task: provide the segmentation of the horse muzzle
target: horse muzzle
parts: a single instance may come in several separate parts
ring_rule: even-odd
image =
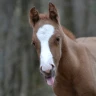
[[[43,75],[47,83],[47,84],[52,86],[54,83],[55,71],[55,66],[51,64],[52,68],[52,69],[44,71],[43,72],[42,67],[40,67],[40,71]]]

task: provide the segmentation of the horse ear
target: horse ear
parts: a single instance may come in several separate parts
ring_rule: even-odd
[[[55,5],[50,2],[49,5],[49,18],[57,23],[59,22],[58,19],[59,18],[57,10],[55,6]]]
[[[29,19],[31,25],[32,23],[32,27],[33,26],[38,22],[40,18],[39,19],[39,14],[35,7],[34,7],[30,10],[30,14],[29,12],[30,16]]]

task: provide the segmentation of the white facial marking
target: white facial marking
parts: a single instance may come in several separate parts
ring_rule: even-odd
[[[37,36],[37,37],[40,41],[41,47],[40,60],[40,68],[41,66],[43,71],[51,70],[52,69],[52,65],[50,64],[53,64],[54,66],[53,57],[49,47],[49,41],[50,37],[54,34],[54,27],[51,25],[48,24],[44,25],[38,29]]]

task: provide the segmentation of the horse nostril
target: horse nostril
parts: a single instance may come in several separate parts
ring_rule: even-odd
[[[40,70],[41,74],[43,72],[42,67],[41,65]]]
[[[42,66],[41,65],[40,70],[42,70]]]

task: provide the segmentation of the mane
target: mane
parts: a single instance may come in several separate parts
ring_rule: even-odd
[[[75,40],[76,38],[74,34],[66,28],[62,26],[63,31],[70,39]]]

